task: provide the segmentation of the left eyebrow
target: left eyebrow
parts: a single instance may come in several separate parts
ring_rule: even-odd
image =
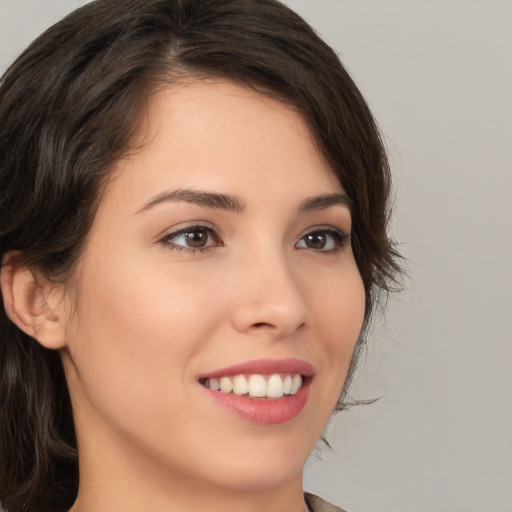
[[[299,213],[318,211],[337,205],[345,206],[347,208],[351,211],[353,201],[344,193],[336,193],[332,194],[326,194],[309,198],[308,198],[302,202],[299,208]]]

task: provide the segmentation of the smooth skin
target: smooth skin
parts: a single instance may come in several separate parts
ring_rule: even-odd
[[[47,347],[61,351],[73,403],[80,457],[80,491],[72,512],[193,512],[303,511],[302,469],[328,420],[341,391],[364,317],[364,290],[350,244],[351,214],[343,200],[320,201],[316,207],[302,208],[307,201],[318,196],[343,198],[344,190],[318,151],[302,116],[285,104],[232,83],[213,80],[172,85],[154,94],[132,150],[116,167],[107,185],[74,276],[57,288],[26,268],[9,267],[1,276],[7,308],[17,324]],[[201,375],[249,360],[296,358],[312,363],[315,371],[306,405],[297,417],[277,425],[260,425],[239,417],[211,399],[198,381]]]

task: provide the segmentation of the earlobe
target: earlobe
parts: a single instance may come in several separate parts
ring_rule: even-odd
[[[65,344],[65,330],[63,304],[63,297],[58,298],[58,285],[50,282],[39,273],[28,267],[7,262],[2,265],[0,273],[0,281],[5,309],[10,319],[24,332],[35,339],[42,345],[50,349],[61,349]]]

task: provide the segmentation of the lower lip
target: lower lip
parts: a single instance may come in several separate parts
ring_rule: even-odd
[[[232,413],[241,418],[257,424],[268,425],[279,424],[289,421],[298,416],[306,404],[309,396],[309,391],[311,380],[308,379],[296,394],[273,399],[259,398],[250,398],[246,395],[238,395],[231,393],[224,393],[203,387],[204,391],[214,400],[220,405],[228,410]]]

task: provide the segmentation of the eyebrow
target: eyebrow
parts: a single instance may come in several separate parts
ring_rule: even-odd
[[[169,202],[186,202],[214,209],[221,209],[231,211],[238,213],[243,213],[246,209],[246,204],[242,199],[237,196],[224,194],[200,191],[189,189],[177,189],[177,190],[161,193],[147,201],[137,213],[148,210],[162,203]]]
[[[247,205],[241,198],[235,195],[217,193],[187,189],[178,189],[171,191],[167,191],[157,195],[148,200],[136,213],[140,213],[151,209],[160,204],[170,202],[186,202],[213,209],[219,209],[241,213],[247,211]],[[346,206],[350,211],[352,203],[351,199],[344,193],[335,193],[331,194],[325,194],[308,198],[303,201],[300,206],[298,212],[304,213],[322,210],[337,205]]]
[[[318,211],[334,206],[339,205],[347,207],[351,211],[353,202],[346,193],[334,193],[332,194],[325,194],[309,198],[303,201],[299,209],[299,213]]]

